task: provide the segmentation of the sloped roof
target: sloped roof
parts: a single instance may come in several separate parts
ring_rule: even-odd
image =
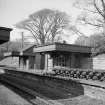
[[[3,50],[3,48],[5,52],[8,48],[8,51],[20,51],[18,52],[23,51],[33,46],[34,46],[34,44],[24,43],[23,47],[22,44],[23,43],[15,42],[7,42],[5,43],[0,45],[0,50]]]
[[[27,50],[35,46],[34,44],[24,43],[24,46],[21,45],[21,43],[12,42],[8,42],[8,43],[3,44],[0,46],[0,50],[2,50],[4,47],[4,52],[5,52],[4,56],[9,56],[16,55],[16,56],[26,53],[28,54]],[[7,51],[7,47],[8,45],[8,49]],[[32,52],[31,51],[31,53],[32,53]]]

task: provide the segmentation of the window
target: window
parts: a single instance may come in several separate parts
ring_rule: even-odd
[[[66,66],[66,56],[64,55],[55,55],[54,60],[54,66]]]

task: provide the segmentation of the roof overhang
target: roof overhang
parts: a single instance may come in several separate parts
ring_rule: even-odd
[[[12,56],[19,56],[20,54],[19,53],[21,52],[5,52],[4,55],[5,57]]]
[[[11,52],[5,52],[4,55],[5,57],[14,56],[34,56],[36,55],[32,54],[22,52],[14,51],[16,52],[13,51]]]
[[[44,52],[48,52],[51,51],[49,52],[54,51],[60,51],[69,52],[73,52],[86,53],[91,53],[91,47],[83,46],[76,45],[68,44],[59,43],[55,43],[53,44],[47,45],[35,47],[33,50],[34,53],[40,52],[39,53]]]
[[[10,37],[10,31],[12,31],[12,29],[10,28],[0,27],[0,44],[4,43],[8,41],[9,41]]]

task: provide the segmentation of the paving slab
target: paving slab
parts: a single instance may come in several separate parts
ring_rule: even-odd
[[[78,97],[66,99],[61,100],[57,100],[60,102],[65,105],[105,105],[105,102],[101,100],[96,100],[98,99],[93,98],[83,95]]]
[[[4,86],[5,85],[0,84],[0,105],[32,105],[30,103],[20,96],[11,90]]]

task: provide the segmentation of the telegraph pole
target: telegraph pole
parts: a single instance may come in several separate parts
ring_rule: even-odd
[[[22,40],[22,49],[24,46],[24,32],[21,32]]]

